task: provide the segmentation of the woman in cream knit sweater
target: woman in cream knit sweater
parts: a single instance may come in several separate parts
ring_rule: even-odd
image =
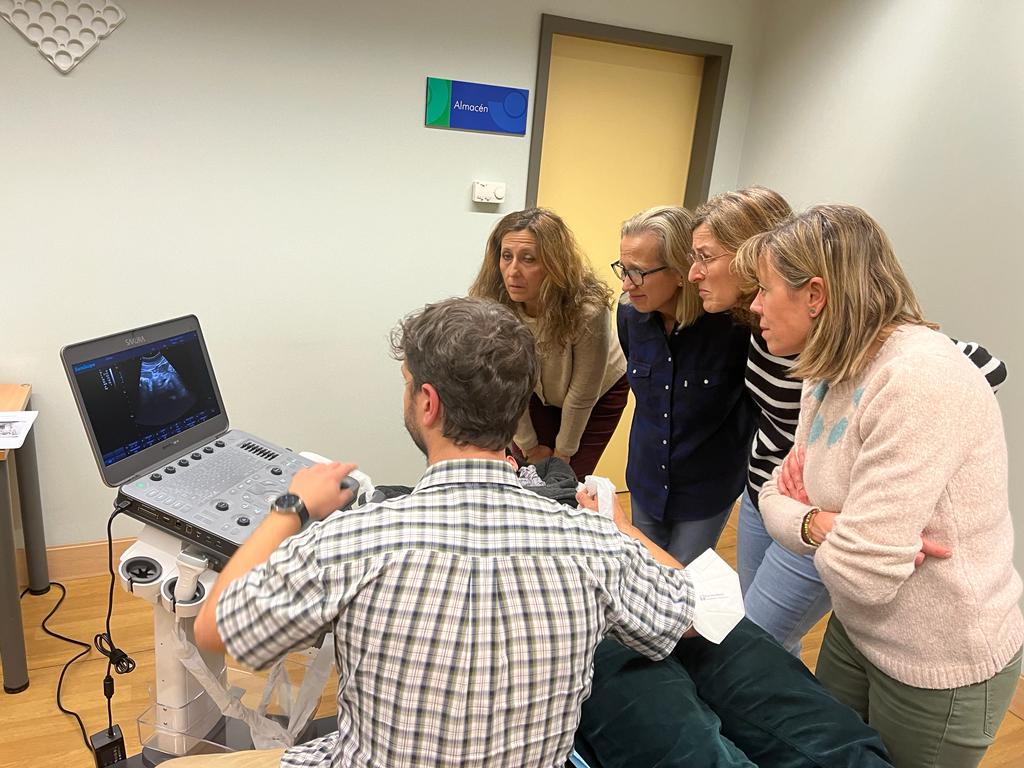
[[[1007,455],[1001,415],[993,393],[978,369],[924,320],[919,305],[884,233],[865,212],[849,206],[818,206],[743,245],[737,258],[739,270],[758,281],[759,291],[750,309],[759,315],[764,338],[773,356],[799,354],[791,373],[805,381],[794,452],[761,491],[760,506],[768,530],[776,540],[796,553],[810,553],[835,606],[816,669],[822,682],[880,732],[897,766],[974,766],[981,760],[1008,706],[1020,672],[1024,622],[1018,605],[1023,585],[1012,564],[1013,534],[1008,506]]]
[[[470,295],[492,299],[515,309],[534,334],[538,345],[539,378],[527,412],[521,418],[514,441],[530,464],[554,455],[570,464],[579,480],[592,473],[614,431],[627,401],[629,388],[625,376],[625,359],[611,329],[611,291],[594,273],[565,222],[554,212],[539,207],[510,213],[498,222],[487,241],[484,258]]]

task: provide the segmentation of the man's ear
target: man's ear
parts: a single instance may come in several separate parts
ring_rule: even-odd
[[[810,316],[813,317],[820,315],[827,302],[827,295],[824,280],[820,277],[812,277],[807,284],[807,289],[808,305]]]
[[[443,411],[443,405],[436,389],[430,383],[426,383],[421,386],[421,391],[424,396],[420,404],[420,407],[424,426],[431,427],[439,424]]]

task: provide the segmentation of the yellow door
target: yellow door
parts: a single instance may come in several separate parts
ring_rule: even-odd
[[[553,36],[538,186],[538,205],[555,210],[565,219],[600,276],[619,294],[621,286],[608,265],[618,258],[619,230],[622,222],[633,214],[654,205],[683,203],[704,64],[702,57],[557,34]],[[620,490],[625,489],[624,474],[633,404],[632,397],[617,431],[595,472],[611,479]]]

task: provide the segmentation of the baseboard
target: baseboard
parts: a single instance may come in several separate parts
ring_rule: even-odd
[[[1024,720],[1024,675],[1022,675],[1018,681],[1017,687],[1009,709],[1013,714]]]
[[[106,540],[95,542],[51,547],[47,547],[47,562],[50,581],[60,581],[108,574],[108,549]],[[26,559],[24,549],[16,549],[17,576],[19,587],[27,586],[28,581]],[[137,540],[133,537],[113,540],[113,559],[116,564],[124,551]]]

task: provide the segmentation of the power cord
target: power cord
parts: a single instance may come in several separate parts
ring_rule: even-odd
[[[110,626],[116,577],[113,565],[112,521],[130,505],[124,500],[115,503],[115,507],[107,522],[108,567],[109,575],[108,603],[105,622],[105,632],[97,634],[94,639],[94,646],[108,660],[106,674],[103,681],[103,690],[107,705],[108,725],[107,729],[93,735],[90,740],[90,747],[94,753],[97,766],[102,768],[125,758],[124,740],[119,726],[113,723],[112,712],[112,698],[114,694],[114,680],[111,674],[112,669],[119,674],[126,674],[135,670],[136,662],[114,644]]]
[[[48,628],[47,622],[61,606],[67,594],[66,586],[58,582],[49,582],[50,586],[56,586],[61,590],[61,596],[42,622],[41,627],[46,634],[84,649],[64,664],[56,688],[56,701],[58,709],[63,713],[73,716],[76,720],[86,747],[92,753],[97,766],[101,768],[111,765],[126,758],[121,728],[113,723],[111,702],[114,692],[114,682],[111,671],[126,675],[135,669],[136,662],[115,645],[112,639],[110,624],[113,606],[113,596],[116,577],[113,567],[112,523],[115,517],[123,512],[128,504],[122,501],[117,503],[107,523],[108,567],[110,578],[105,626],[105,631],[94,636],[93,645],[61,634]],[[108,661],[106,673],[103,682],[104,695],[107,701],[108,727],[89,738],[79,713],[62,705],[62,686],[69,667],[76,661],[89,653],[94,646]],[[31,591],[26,589],[21,594],[22,598]]]
[[[89,653],[93,646],[82,641],[68,637],[50,629],[47,625],[48,620],[55,614],[65,599],[67,591],[62,583],[50,581],[48,585],[60,588],[61,595],[54,606],[42,621],[41,627],[46,634],[68,643],[78,646],[85,649],[65,663],[59,677],[56,689],[56,701],[58,709],[63,713],[73,716],[76,720],[79,727],[86,747],[92,752],[92,747],[87,736],[84,724],[78,713],[63,706],[61,696],[62,685],[66,674],[71,664]],[[31,590],[25,589],[21,594],[22,598]]]

